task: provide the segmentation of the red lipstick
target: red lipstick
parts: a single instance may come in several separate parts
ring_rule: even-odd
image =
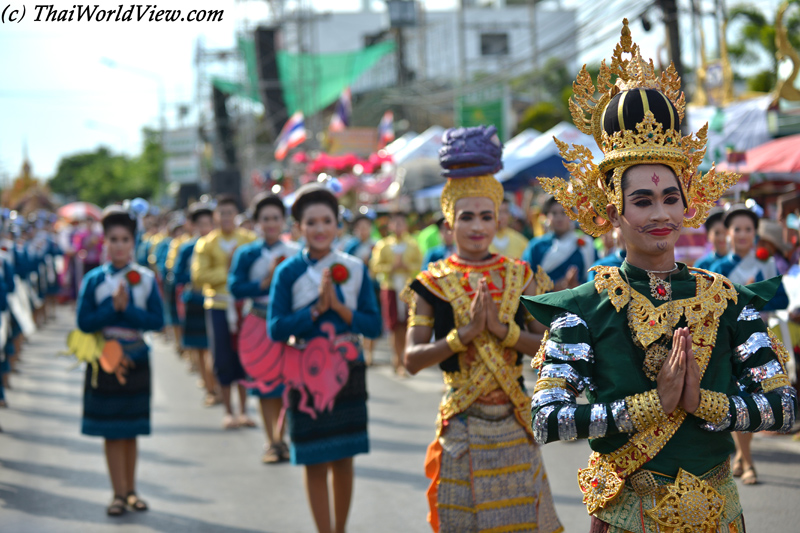
[[[665,236],[670,234],[673,230],[669,228],[659,228],[649,231],[648,233],[655,236]]]

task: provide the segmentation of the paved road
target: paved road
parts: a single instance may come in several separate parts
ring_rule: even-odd
[[[65,308],[57,321],[28,342],[19,374],[13,376],[14,390],[7,392],[10,408],[0,412],[0,532],[232,532],[313,533],[313,526],[307,507],[300,468],[288,465],[264,466],[259,461],[264,438],[260,429],[225,432],[220,429],[221,408],[203,408],[195,377],[188,375],[185,366],[159,338],[154,341],[153,437],[140,439],[139,493],[150,502],[151,511],[110,520],[103,511],[111,495],[100,440],[79,435],[83,373],[78,369],[70,370],[72,360],[56,356],[74,319]],[[430,531],[425,520],[427,483],[422,467],[426,448],[433,435],[433,423],[442,386],[439,374],[432,370],[404,380],[393,378],[388,368],[388,354],[381,349],[376,358],[379,364],[369,371],[371,454],[356,458],[356,483],[349,527],[351,533],[409,533]],[[756,437],[754,443],[762,485],[741,488],[750,533],[800,531],[800,444],[785,437]],[[587,532],[588,518],[579,498],[574,473],[585,464],[589,446],[583,443],[549,444],[543,452],[558,511],[567,532]]]

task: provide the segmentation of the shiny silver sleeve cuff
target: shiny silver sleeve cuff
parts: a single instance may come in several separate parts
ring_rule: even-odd
[[[747,304],[743,309],[737,319],[737,321],[752,321],[761,319],[760,313],[757,311],[753,305]]]
[[[605,436],[607,429],[607,412],[605,404],[593,404],[590,413],[589,438],[600,438]]]
[[[576,403],[576,397],[570,392],[562,388],[552,388],[548,389],[542,390],[533,395],[531,405],[532,409],[539,408],[552,404],[561,403]]]
[[[736,414],[736,419],[734,427],[734,431],[744,431],[748,429],[750,425],[750,420],[749,411],[745,402],[740,396],[732,396],[731,398],[734,403]]]
[[[563,361],[575,361],[582,360],[591,363],[593,362],[593,352],[590,346],[585,343],[558,343],[548,339],[545,346],[545,355],[553,359],[557,359]]]
[[[559,440],[568,441],[577,440],[577,429],[575,419],[576,405],[566,405],[560,409],[557,416],[558,418],[558,426]]]
[[[797,401],[797,393],[793,386],[786,386],[772,392],[777,392],[781,396],[782,416],[783,416],[782,425],[778,432],[783,433],[789,432],[794,424],[796,415]]]
[[[753,383],[760,383],[765,380],[784,373],[783,367],[781,365],[777,360],[774,359],[765,364],[757,367],[747,369],[743,377],[749,377]]]
[[[734,356],[738,362],[744,362],[761,348],[767,348],[771,347],[771,340],[766,332],[755,332],[743,343],[735,349]]]
[[[714,432],[721,432],[729,429],[733,420],[733,418],[731,414],[730,405],[729,406],[728,411],[723,421],[716,425],[710,422],[706,421],[700,426],[703,430]]]
[[[585,388],[593,388],[590,379],[582,376],[571,366],[567,364],[551,364],[543,366],[539,378],[556,378],[565,379],[567,383],[579,393],[583,392]]]
[[[613,401],[611,405],[612,415],[616,426],[619,431],[630,433],[635,432],[635,428],[627,408],[625,399]]]
[[[548,405],[539,410],[533,420],[533,427],[534,439],[538,444],[543,445],[547,443],[548,437],[548,423],[550,414],[556,409],[557,405]]]
[[[580,326],[588,329],[586,322],[578,316],[572,313],[567,312],[556,316],[552,321],[550,327],[551,332],[559,329]]]
[[[760,415],[760,424],[753,432],[757,432],[765,430],[775,425],[775,419],[774,414],[767,398],[762,394],[753,394],[752,397],[756,405]]]

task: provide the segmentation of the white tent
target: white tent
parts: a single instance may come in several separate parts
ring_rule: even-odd
[[[442,144],[442,136],[445,129],[439,126],[432,126],[414,138],[410,140],[393,154],[394,164],[399,164],[416,159],[433,159],[438,160],[438,151]]]

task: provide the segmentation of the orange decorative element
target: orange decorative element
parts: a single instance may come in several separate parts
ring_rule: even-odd
[[[428,446],[425,459],[425,476],[432,480],[426,493],[429,503],[428,521],[430,524],[434,533],[438,533],[440,526],[438,512],[438,486],[441,472],[443,448],[438,437]]]
[[[331,274],[331,279],[335,284],[340,285],[346,282],[350,277],[350,273],[348,269],[342,263],[336,263],[331,266],[330,270]]]
[[[129,270],[125,275],[126,279],[130,285],[130,286],[134,286],[138,285],[141,281],[141,275],[138,271],[134,270]]]
[[[124,386],[126,382],[125,376],[127,368],[131,363],[125,356],[121,344],[116,339],[109,339],[105,341],[99,361],[101,366],[106,373],[115,374],[120,384]]]

